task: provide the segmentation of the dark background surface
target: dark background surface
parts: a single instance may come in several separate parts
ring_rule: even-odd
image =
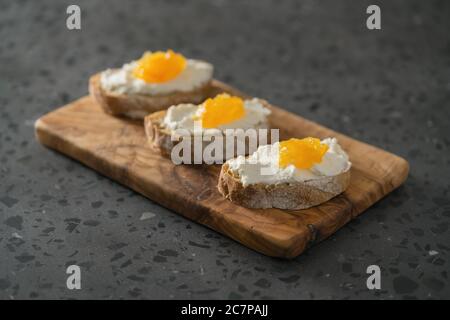
[[[367,2],[363,1],[131,1],[11,1],[0,0],[0,297],[5,299],[36,298],[152,298],[169,299],[268,298],[287,299],[350,298],[354,299],[449,298],[450,210],[449,188],[450,142],[450,1],[375,1],[382,9],[382,31],[369,31],[365,26]],[[208,229],[181,217],[79,164],[38,144],[33,137],[33,123],[40,116],[87,93],[87,79],[93,73],[138,58],[144,50],[173,48],[189,57],[206,59],[215,65],[217,78],[331,128],[403,156],[410,162],[411,172],[406,184],[325,241],[291,262],[268,258]],[[66,6],[73,3],[80,4],[82,11],[82,31],[66,30]],[[374,263],[382,268],[382,290],[370,291],[366,288],[366,267]],[[82,268],[82,290],[67,290],[65,268],[73,263]],[[151,213],[149,219],[139,220],[144,212]]]

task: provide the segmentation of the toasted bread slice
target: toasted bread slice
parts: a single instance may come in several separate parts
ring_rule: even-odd
[[[170,130],[164,127],[162,124],[167,111],[165,109],[146,116],[144,120],[144,126],[147,138],[151,146],[165,156],[170,156],[173,147],[177,144],[181,142],[182,137],[176,135]],[[261,123],[254,129],[270,129],[269,119],[267,122]],[[193,151],[195,146],[193,146],[194,140],[192,134],[191,136],[191,159],[194,159]],[[245,141],[246,154],[255,150],[250,150],[248,138]],[[269,142],[271,138],[270,130],[267,130],[266,142]],[[237,143],[235,139],[235,147],[233,157],[237,156]],[[211,142],[203,141],[202,150]],[[223,144],[225,149],[227,136],[223,135],[224,142]],[[223,149],[224,160],[226,160],[226,151]],[[265,104],[268,103],[263,100],[260,100]],[[259,139],[256,144],[259,145],[260,141]]]
[[[172,105],[183,103],[192,103],[197,104],[202,102],[207,98],[213,95],[212,84],[214,80],[210,81],[191,91],[185,92],[180,91],[162,95],[152,95],[154,96],[139,94],[119,94],[104,90],[101,85],[101,76],[99,72],[91,77],[89,83],[89,91],[105,112],[115,116],[123,116],[134,119],[142,119],[150,113],[166,109]]]
[[[244,186],[241,181],[239,176],[230,169],[226,162],[221,169],[218,184],[218,190],[224,197],[239,205],[250,208],[275,208],[293,210],[305,209],[323,203],[345,191],[349,184],[350,180],[350,169],[338,175],[302,182],[271,184],[265,184],[261,183]]]

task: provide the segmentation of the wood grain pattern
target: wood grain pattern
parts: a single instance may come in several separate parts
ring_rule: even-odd
[[[199,165],[195,166],[174,166],[170,160],[158,154],[147,145],[142,123],[113,117],[104,113],[98,105],[89,97],[84,97],[40,118],[35,125],[37,139],[43,144],[71,157],[168,208],[194,221],[198,222],[234,239],[255,250],[270,256],[289,258],[296,257],[311,245],[328,237],[352,219],[404,182],[408,175],[409,165],[404,159],[380,149],[338,133],[279,108],[271,106],[273,112],[271,122],[276,127],[280,127],[280,138],[315,136],[322,138],[335,136],[348,153],[353,164],[350,185],[345,193],[317,207],[296,211],[286,211],[275,209],[253,210],[237,206],[222,198],[216,188],[220,166]],[[217,90],[236,91],[217,82]]]

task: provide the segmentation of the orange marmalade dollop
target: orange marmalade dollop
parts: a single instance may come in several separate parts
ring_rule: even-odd
[[[202,128],[216,128],[221,125],[230,123],[242,118],[245,114],[244,101],[240,98],[235,96],[231,96],[225,93],[223,93],[218,95],[214,98],[210,98],[206,100],[203,104],[204,110],[200,117],[202,124]]]
[[[322,162],[322,158],[328,149],[328,145],[321,143],[320,139],[309,137],[302,139],[297,139],[293,138],[279,143],[279,167],[284,168],[291,164],[293,164],[296,168],[301,169],[307,169],[311,168],[314,164]]]
[[[146,52],[139,61],[138,59],[137,65],[133,71],[133,76],[143,80],[148,83],[162,83],[173,79],[179,75],[186,67],[186,60],[184,56],[169,49],[167,52],[158,51],[153,53]]]

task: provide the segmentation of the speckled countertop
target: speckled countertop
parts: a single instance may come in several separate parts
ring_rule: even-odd
[[[208,1],[118,1],[0,1],[0,201],[0,297],[4,299],[37,298],[154,298],[167,299],[270,298],[283,299],[340,298],[349,299],[450,298],[449,274],[450,238],[450,152],[450,3],[446,1],[377,1],[382,11],[382,31],[368,31],[365,26],[367,1]],[[33,123],[40,116],[87,93],[87,79],[92,73],[133,59],[149,48],[174,48],[189,56],[202,58],[215,64],[217,77],[253,95],[263,97],[294,112],[358,139],[386,149],[408,159],[411,166],[410,176],[404,185],[327,240],[292,261],[268,258],[193,222],[187,220],[70,159],[38,144],[33,137]],[[65,28],[66,6],[72,3],[80,4],[82,12],[82,31],[70,31]],[[366,286],[366,267],[374,263],[382,269],[382,290],[369,291]],[[82,290],[66,289],[66,265],[78,264],[82,271]]]

